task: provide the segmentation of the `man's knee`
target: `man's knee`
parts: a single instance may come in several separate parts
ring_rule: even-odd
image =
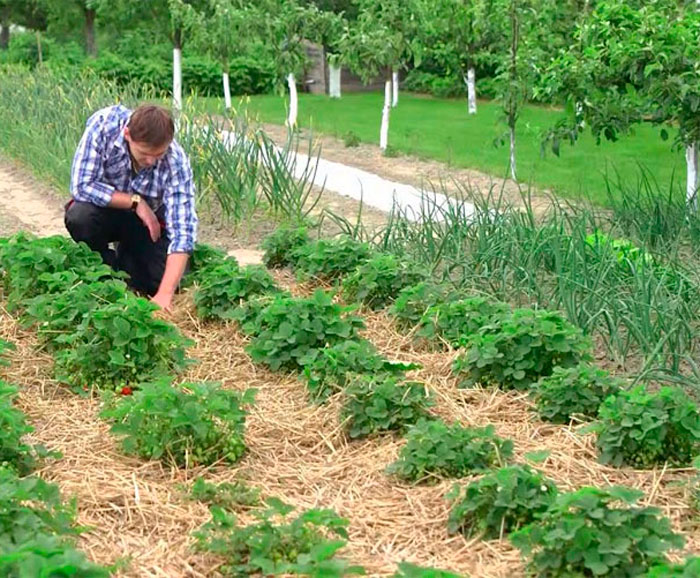
[[[73,201],[69,205],[66,210],[64,218],[65,225],[72,238],[77,242],[83,241],[90,245],[97,243],[103,239],[105,231],[103,219],[101,214],[104,209],[90,203]]]

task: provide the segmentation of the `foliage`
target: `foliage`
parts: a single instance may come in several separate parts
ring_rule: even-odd
[[[359,136],[354,131],[350,130],[343,135],[342,139],[345,147],[350,148],[358,147],[361,143]]]
[[[317,289],[312,296],[307,298],[298,298],[283,296],[276,298],[259,313],[256,318],[245,326],[244,330],[254,336],[247,349],[254,361],[268,365],[272,370],[287,369],[298,370],[303,368],[304,362],[313,351],[342,342],[356,339],[357,331],[365,326],[359,317],[351,315],[352,308],[333,303],[333,295]]]
[[[224,482],[217,484],[208,483],[201,475],[193,482],[190,492],[190,497],[194,500],[202,501],[210,505],[230,510],[239,507],[246,507],[244,508],[256,507],[260,505],[260,489],[248,486],[243,480],[237,480],[232,483],[228,482]]]
[[[246,576],[260,573],[264,575],[299,573],[312,576],[326,576],[330,578],[363,572],[358,567],[350,567],[344,560],[334,558],[336,552],[345,545],[347,520],[340,518],[331,510],[308,509],[291,519],[293,508],[276,499],[267,499],[268,508],[255,514],[259,521],[245,526],[239,525],[234,515],[218,508],[211,508],[212,520],[204,525],[195,535],[198,549],[224,557],[225,563],[220,569],[224,576]],[[343,539],[333,539],[334,535]]]
[[[391,375],[401,378],[406,370],[417,369],[417,365],[397,362],[393,362],[380,355],[370,341],[363,339],[351,341],[342,341],[332,346],[314,350],[310,354],[309,358],[303,361],[303,371],[310,397],[314,402],[323,402],[332,394],[343,390],[349,381],[353,379],[355,374],[364,374],[376,376]]]
[[[545,578],[580,576],[607,576],[626,577],[641,576],[654,564],[667,562],[663,553],[670,548],[682,548],[684,539],[672,531],[669,519],[660,517],[658,508],[634,506],[634,504],[642,495],[641,491],[617,486],[604,489],[585,487],[575,492],[559,495],[554,505],[536,522],[511,535],[511,542],[525,554],[532,554],[528,567],[531,573]]]
[[[645,573],[645,578],[693,578],[700,575],[700,557],[689,557],[683,564],[663,564],[652,567],[646,575]]]
[[[331,281],[350,273],[371,257],[371,250],[368,244],[355,241],[348,237],[340,237],[328,240],[320,239],[301,246],[292,252],[292,256],[298,277],[303,280],[314,278]]]
[[[601,462],[617,466],[632,466],[638,468],[650,468],[658,464],[668,463],[675,466],[688,466],[700,449],[700,414],[694,401],[681,388],[663,387],[657,392],[651,392],[641,385],[629,390],[622,390],[605,400],[599,410],[600,422],[594,426],[598,435],[597,442]]]
[[[5,468],[9,467],[15,470],[20,474],[28,473],[33,468],[35,460],[30,446],[22,442],[22,437],[26,434],[32,432],[34,428],[27,424],[25,415],[18,409],[14,407],[13,402],[18,390],[0,379],[0,467]]]
[[[510,315],[497,318],[489,325],[483,327],[466,342],[467,351],[459,356],[453,365],[455,373],[468,373],[463,383],[469,385],[477,383],[494,384],[505,389],[525,389],[541,377],[550,375],[556,366],[571,367],[590,358],[591,342],[581,331],[555,312],[526,309],[516,309]]]
[[[416,326],[430,307],[442,303],[447,303],[455,300],[459,297],[456,291],[450,290],[449,286],[431,281],[424,281],[415,285],[402,289],[398,294],[397,298],[389,309],[389,314],[394,317],[398,328],[404,331],[409,330]]]
[[[461,578],[460,575],[450,572],[433,568],[425,568],[407,562],[399,563],[399,570],[394,574],[394,578]]]
[[[495,435],[493,425],[482,428],[463,427],[458,423],[449,425],[439,420],[423,420],[407,431],[407,441],[399,455],[399,459],[387,468],[387,472],[405,480],[416,482],[436,482],[443,478],[458,478],[474,473],[486,471],[496,465],[504,465],[512,455],[513,444],[511,440],[504,440]]]
[[[294,265],[295,261],[294,255],[296,250],[311,241],[306,227],[302,226],[297,227],[287,226],[280,226],[271,234],[264,239],[261,246],[264,251],[263,262],[268,268],[281,268],[290,265]]]
[[[429,272],[412,262],[408,262],[390,254],[379,254],[371,257],[365,262],[360,264],[355,271],[347,276],[343,281],[343,297],[346,301],[363,303],[372,309],[381,309],[393,301],[398,292],[427,278]]]
[[[392,431],[402,432],[417,423],[419,419],[427,416],[427,409],[433,405],[432,397],[421,382],[402,382],[395,376],[381,374],[377,376],[369,375],[357,375],[345,390],[345,399],[340,416],[346,431],[350,438],[359,438],[383,432]]]
[[[187,383],[174,387],[167,377],[152,383],[145,383],[130,396],[123,397],[116,405],[103,409],[102,416],[113,421],[112,432],[123,436],[121,441],[124,452],[150,459],[162,459],[179,466],[209,465],[220,461],[235,463],[246,450],[244,439],[245,407],[253,402],[255,390],[248,390],[244,393],[223,389],[216,383]]]
[[[204,243],[196,243],[189,261],[190,269],[188,273],[182,280],[188,285],[193,281],[198,279],[203,272],[211,266],[219,265],[228,258],[226,252],[223,250]]]
[[[534,521],[550,507],[557,494],[556,485],[541,473],[526,466],[513,465],[488,473],[477,481],[470,483],[462,492],[457,486],[458,494],[453,494],[454,501],[448,520],[448,529],[450,533],[462,532],[468,537],[481,534],[485,539],[498,539]]]
[[[532,391],[538,413],[543,420],[563,424],[568,423],[574,415],[595,419],[598,415],[600,405],[607,397],[618,392],[622,386],[621,380],[613,378],[605,371],[588,364],[581,364],[570,368],[555,367],[551,375],[541,378],[534,386]]]

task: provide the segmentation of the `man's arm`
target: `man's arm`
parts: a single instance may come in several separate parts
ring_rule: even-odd
[[[101,110],[92,115],[88,120],[85,129],[75,153],[71,171],[71,183],[70,190],[74,199],[78,201],[89,202],[99,206],[108,206],[114,193],[114,187],[101,181],[104,173],[102,157],[105,146],[108,121],[108,116],[106,110]]]
[[[171,305],[173,297],[186,268],[189,257],[189,253],[171,253],[167,256],[165,270],[158,290],[151,300],[163,309],[169,309]]]

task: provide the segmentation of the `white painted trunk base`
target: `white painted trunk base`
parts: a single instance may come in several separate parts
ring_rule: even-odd
[[[225,103],[225,107],[227,110],[231,108],[231,96],[230,89],[229,74],[225,72],[223,74],[223,84]]]
[[[476,90],[475,81],[475,69],[471,67],[468,71],[466,79],[468,98],[468,110],[469,114],[476,114],[477,112]]]
[[[517,181],[516,160],[516,148],[515,131],[511,127],[510,132],[510,166],[511,178],[515,181]]]
[[[398,71],[393,71],[392,74],[392,97],[391,106],[394,107],[398,106],[399,96],[399,75]]]
[[[176,111],[180,111],[182,108],[182,70],[181,49],[177,48],[173,48],[173,106]]]
[[[392,93],[392,83],[388,79],[385,83],[385,95],[380,133],[380,150],[386,150],[388,143],[389,122]]]
[[[698,153],[699,143],[696,142],[686,148],[687,182],[686,194],[688,203],[695,209],[697,209],[697,195],[699,191],[700,183],[698,176]]]
[[[295,128],[297,124],[298,108],[298,98],[295,77],[293,73],[287,75],[287,80],[290,96],[290,104],[287,125],[290,129]]]
[[[341,67],[334,65],[329,64],[329,96],[332,98],[341,98]]]

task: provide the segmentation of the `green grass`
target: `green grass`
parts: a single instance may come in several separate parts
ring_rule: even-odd
[[[556,157],[550,151],[543,159],[540,146],[541,134],[555,123],[562,113],[551,108],[528,106],[523,111],[516,134],[518,173],[519,180],[570,198],[586,196],[596,203],[607,204],[604,174],[618,171],[625,181],[637,181],[639,174],[639,164],[644,165],[660,184],[668,184],[673,177],[680,186],[685,173],[683,152],[672,150],[670,142],[661,140],[658,129],[651,126],[639,126],[635,133],[615,143],[603,142],[598,146],[591,134],[585,134],[575,146],[562,146],[561,157]],[[400,152],[445,162],[451,166],[478,169],[500,178],[507,174],[508,145],[495,147],[494,140],[505,135],[506,127],[502,120],[499,106],[492,102],[480,102],[477,116],[468,116],[466,100],[442,99],[403,93],[397,108],[392,110],[389,141],[391,147]],[[383,95],[376,93],[353,93],[337,101],[322,95],[300,94],[299,121],[301,127],[340,137],[352,130],[364,142],[378,144]],[[275,95],[252,96],[243,106],[264,122],[284,124],[288,99]],[[204,99],[205,110],[219,112],[222,99]]]

